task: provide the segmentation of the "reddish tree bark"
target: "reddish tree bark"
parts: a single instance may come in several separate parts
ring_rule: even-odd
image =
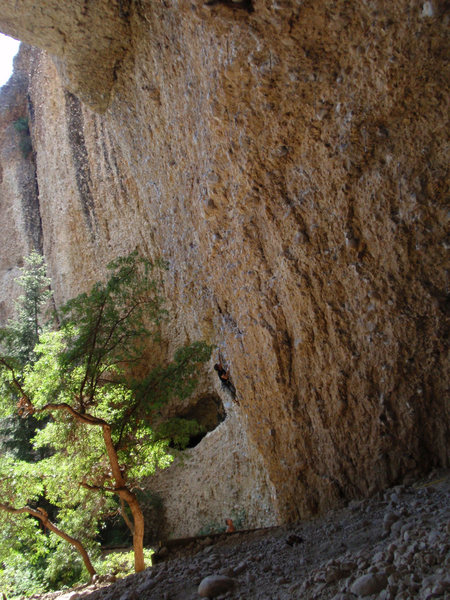
[[[50,403],[41,408],[36,409],[20,383],[15,376],[14,370],[4,359],[0,358],[0,362],[4,364],[12,373],[13,382],[22,396],[20,403],[23,415],[29,415],[44,412],[54,412],[61,411],[69,413],[76,420],[87,425],[101,427],[106,450],[115,484],[114,488],[105,488],[99,487],[98,489],[114,493],[127,503],[131,511],[133,519],[133,543],[135,571],[139,572],[145,569],[143,548],[144,530],[144,517],[136,496],[127,486],[124,476],[120,467],[116,449],[112,440],[111,427],[107,422],[88,413],[82,412],[77,410],[67,403]],[[86,487],[96,489],[92,486],[84,485]],[[17,509],[23,512],[27,510]]]
[[[75,547],[82,557],[84,563],[91,577],[96,574],[96,572],[84,547],[80,541],[61,530],[53,523],[49,520],[47,512],[43,509],[39,508],[34,509],[27,506],[19,508],[15,508],[6,504],[0,503],[0,510],[15,514],[21,514],[26,513],[40,520],[46,528],[65,540]]]

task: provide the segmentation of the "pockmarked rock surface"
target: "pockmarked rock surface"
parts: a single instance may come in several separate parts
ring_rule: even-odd
[[[34,28],[25,0],[0,5],[0,28],[47,50],[32,50],[27,69],[26,110],[29,120],[44,250],[58,303],[87,288],[104,274],[108,261],[137,247],[147,256],[164,258],[170,266],[163,283],[173,320],[166,334],[168,354],[184,340],[205,339],[218,347],[213,360],[222,359],[237,391],[232,407],[247,452],[243,469],[236,474],[232,450],[223,442],[233,436],[217,435],[201,465],[210,472],[205,481],[227,481],[230,494],[219,501],[195,487],[192,513],[185,513],[186,535],[195,534],[201,502],[222,519],[239,497],[250,523],[275,524],[326,511],[352,498],[365,497],[410,475],[449,462],[448,348],[446,341],[446,254],[448,247],[445,201],[448,177],[448,20],[444,2],[403,1],[362,3],[325,0],[253,0],[253,12],[225,3],[135,1],[120,15],[120,2],[70,3],[76,17],[62,17],[55,2],[39,3],[52,26]],[[10,165],[8,188],[2,188],[2,206],[12,206],[1,226],[24,237],[24,249],[31,247],[18,217],[24,194],[9,157],[1,160]],[[257,498],[244,494],[250,472],[266,492]],[[2,116],[2,150],[10,144],[10,122]],[[83,104],[79,98],[98,98],[108,89],[104,104]],[[211,390],[218,382],[211,363],[209,376]]]
[[[447,599],[450,592],[450,480],[448,472],[434,472],[427,478],[407,486],[398,486],[363,501],[350,503],[346,508],[333,511],[323,517],[286,526],[228,536],[215,543],[212,539],[207,546],[193,543],[190,548],[168,557],[168,561],[109,585],[99,583],[74,590],[80,600],[117,600],[121,598],[148,600],[199,600],[202,596],[200,587],[205,580],[233,582],[232,587],[218,596],[212,591],[210,597],[257,600],[357,600],[362,597],[377,600],[414,600]],[[398,514],[398,527],[385,536],[382,530],[383,516],[392,509]],[[59,594],[49,594],[41,600],[59,600]]]
[[[207,435],[196,447],[186,450],[181,457],[177,457],[173,465],[170,469],[156,473],[148,482],[149,487],[164,500],[164,517],[167,524],[165,534],[173,538],[218,532],[226,530],[225,520],[230,517],[234,524],[241,528],[251,528],[262,527],[272,522],[273,514],[270,509],[275,493],[264,471],[262,459],[249,444],[237,412],[230,408],[225,421]]]
[[[14,74],[6,85],[1,88],[0,113],[0,235],[1,239],[0,254],[0,322],[5,323],[13,314],[13,299],[19,295],[21,289],[14,281],[20,274],[19,267],[23,265],[23,257],[34,249],[42,252],[42,231],[34,157],[29,146],[30,140],[27,124],[28,111],[27,102],[27,95],[29,83],[28,70],[31,49],[23,47],[20,55],[16,58]]]

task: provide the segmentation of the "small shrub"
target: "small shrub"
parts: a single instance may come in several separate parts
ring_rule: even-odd
[[[231,514],[231,518],[233,522],[234,526],[236,530],[244,529],[246,524],[247,517],[245,509],[241,509],[240,511],[232,511]]]
[[[199,536],[203,536],[213,534],[222,533],[226,531],[226,524],[222,525],[216,522],[212,521],[208,523],[207,523],[198,531],[197,535]]]
[[[26,159],[32,150],[31,134],[29,128],[29,121],[27,117],[20,117],[13,123],[14,129],[20,134],[19,147],[24,157]]]
[[[130,574],[134,573],[134,552],[132,551],[121,551],[109,553],[105,556],[95,565],[98,575],[113,575],[119,578],[125,577]],[[151,557],[154,552],[152,549],[144,549],[144,558],[147,566],[151,566]]]
[[[49,554],[48,559],[48,563],[45,572],[44,580],[49,590],[58,590],[72,587],[79,584],[89,581],[89,576],[77,551],[76,551],[65,543],[59,543],[56,540],[56,544]]]
[[[20,133],[25,133],[29,136],[29,122],[27,117],[19,117],[13,124],[16,131]]]
[[[45,561],[40,557],[35,558],[34,561],[29,561],[28,557],[24,557],[18,552],[13,550],[8,563],[0,563],[0,589],[10,600],[14,600],[30,596],[34,594],[45,593],[48,589],[45,580]]]
[[[197,532],[196,536],[203,536],[213,534],[222,533],[226,531],[227,527],[224,521],[223,525],[215,521],[212,521],[207,523]],[[230,517],[236,530],[243,529],[246,523],[246,512],[244,508],[239,511],[232,510]]]

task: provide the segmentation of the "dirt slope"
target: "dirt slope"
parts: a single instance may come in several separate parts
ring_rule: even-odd
[[[234,581],[233,589],[217,597],[233,599],[278,600],[348,600],[364,597],[382,600],[424,600],[450,597],[450,472],[434,472],[426,479],[409,486],[398,486],[364,501],[354,502],[344,509],[331,512],[323,518],[301,522],[288,526],[227,537],[216,543],[206,540],[177,556],[172,556],[164,563],[100,589],[100,583],[59,596],[59,600],[81,598],[89,600],[199,600],[198,589],[203,578],[213,575],[226,575]]]

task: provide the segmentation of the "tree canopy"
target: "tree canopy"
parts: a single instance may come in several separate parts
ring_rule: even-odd
[[[15,319],[10,319],[7,324],[0,332],[0,338],[2,345],[2,352],[6,352],[10,356],[24,365],[28,362],[33,362],[35,357],[34,350],[45,325],[45,309],[48,305],[53,293],[50,287],[51,281],[46,272],[47,268],[44,259],[37,251],[33,250],[30,255],[24,258],[24,266],[21,270],[21,275],[16,279],[16,283],[24,290],[15,302]]]
[[[4,512],[22,519],[25,513],[39,519],[58,535],[59,526],[41,516],[47,511],[36,505],[42,498],[57,508],[58,521],[70,531],[64,538],[80,551],[76,537],[84,516],[95,506],[98,514],[107,514],[109,495],[118,497],[124,517],[132,533],[136,572],[144,568],[143,542],[144,519],[136,493],[144,477],[169,465],[172,459],[168,443],[182,447],[199,428],[197,423],[180,419],[163,421],[160,408],[172,398],[186,398],[194,391],[200,364],[210,359],[211,347],[203,342],[194,342],[177,350],[172,360],[158,365],[148,353],[160,343],[160,325],[167,317],[157,275],[165,267],[161,262],[153,263],[135,253],[111,262],[107,280],[94,285],[91,290],[67,302],[60,310],[59,328],[47,329],[37,326],[40,308],[49,300],[43,293],[42,273],[34,273],[33,281],[41,280],[39,290],[26,308],[27,317],[18,313],[16,333],[10,328],[4,336],[3,353],[0,357],[3,391],[0,396],[0,408],[4,416],[18,412],[25,418],[45,419],[43,426],[35,430],[32,442],[34,451],[41,452],[39,460],[31,465],[26,461],[19,462],[3,455],[1,459],[0,494],[4,500],[0,507]],[[19,344],[24,319],[30,321],[31,310],[36,318],[26,334],[27,343]],[[86,567],[92,575],[91,568],[83,555]]]

